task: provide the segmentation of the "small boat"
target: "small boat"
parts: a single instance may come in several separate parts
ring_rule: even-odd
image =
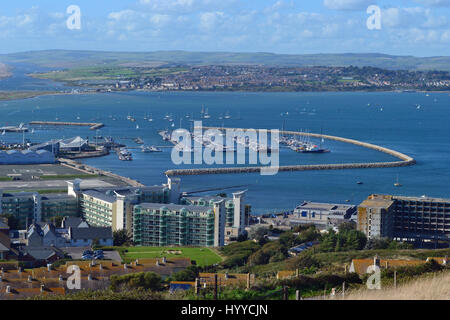
[[[403,185],[399,183],[399,179],[397,174],[397,179],[395,183],[394,184],[395,187],[400,187]]]
[[[118,151],[119,160],[124,161],[129,161],[133,160],[131,152],[130,152],[126,149],[122,149]]]
[[[357,183],[358,185],[362,185],[364,183],[362,181],[358,181]]]
[[[144,140],[143,142],[142,138],[138,137],[135,139],[134,138],[134,142],[137,144],[144,144]]]
[[[147,153],[158,152],[162,152],[162,150],[154,146],[142,146],[141,148],[142,152]]]

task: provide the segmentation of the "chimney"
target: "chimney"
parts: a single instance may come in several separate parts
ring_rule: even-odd
[[[103,268],[102,264],[99,264],[99,270],[103,270]]]
[[[139,259],[136,259],[135,262],[136,266],[140,265],[139,264]]]
[[[29,274],[28,279],[27,281],[31,283],[33,280],[31,274],[30,276]]]
[[[63,276],[61,275],[59,275],[59,279],[58,277],[59,281],[63,281]]]
[[[156,264],[154,265],[159,266],[160,265],[158,260],[156,260]]]
[[[378,255],[375,255],[374,258],[374,266],[376,266],[380,267],[380,259]]]
[[[126,262],[124,265],[124,270],[128,270],[126,269],[128,268]]]
[[[443,264],[445,267],[448,263],[448,255],[446,255],[443,260]]]
[[[3,281],[2,276],[0,276],[0,283]]]
[[[225,279],[228,280],[229,279],[229,275],[227,271],[225,274]]]
[[[92,281],[92,275],[90,274],[88,274],[88,281]]]
[[[45,290],[45,285],[43,284],[41,284],[40,288],[40,292],[44,292]]]
[[[11,288],[8,284],[8,286],[6,286],[6,293],[11,293]]]
[[[19,266],[18,269],[18,273],[21,273],[22,271],[22,267]]]
[[[47,264],[47,269],[50,273],[51,270],[51,266],[53,266],[51,264]]]

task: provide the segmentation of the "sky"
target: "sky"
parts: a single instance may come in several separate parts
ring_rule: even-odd
[[[361,53],[372,52],[399,55],[430,56],[450,55],[450,0],[252,0],[33,0],[0,1],[0,53],[7,53],[51,49],[121,51],[146,51],[169,50],[204,51],[265,52],[296,54],[323,53]],[[66,9],[72,5],[78,6],[81,14],[79,29],[68,29],[67,21],[71,16]],[[373,15],[367,12],[368,7],[373,5],[380,8],[379,27],[368,29],[367,20]]]

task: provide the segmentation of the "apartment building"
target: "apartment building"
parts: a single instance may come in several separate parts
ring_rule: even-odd
[[[382,237],[395,238],[403,240],[423,240],[430,241],[434,240],[445,241],[450,241],[450,199],[422,197],[412,197],[385,195],[371,195],[358,206],[358,229],[364,232],[368,238]]]
[[[165,204],[143,203],[134,207],[133,238],[135,245],[150,246],[200,246],[215,247],[224,245],[224,238],[226,216],[225,209],[225,201],[222,200],[214,202],[212,206],[200,206]]]

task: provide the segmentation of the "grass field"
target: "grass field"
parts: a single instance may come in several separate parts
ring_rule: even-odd
[[[212,265],[218,263],[222,261],[222,259],[216,252],[209,248],[176,247],[128,247],[126,248],[118,248],[120,253],[123,260],[127,262],[140,258],[163,258],[161,257],[172,258],[177,257],[182,258],[186,257],[192,260],[196,261],[197,265],[201,266]],[[167,251],[181,251],[181,254],[168,254]]]

